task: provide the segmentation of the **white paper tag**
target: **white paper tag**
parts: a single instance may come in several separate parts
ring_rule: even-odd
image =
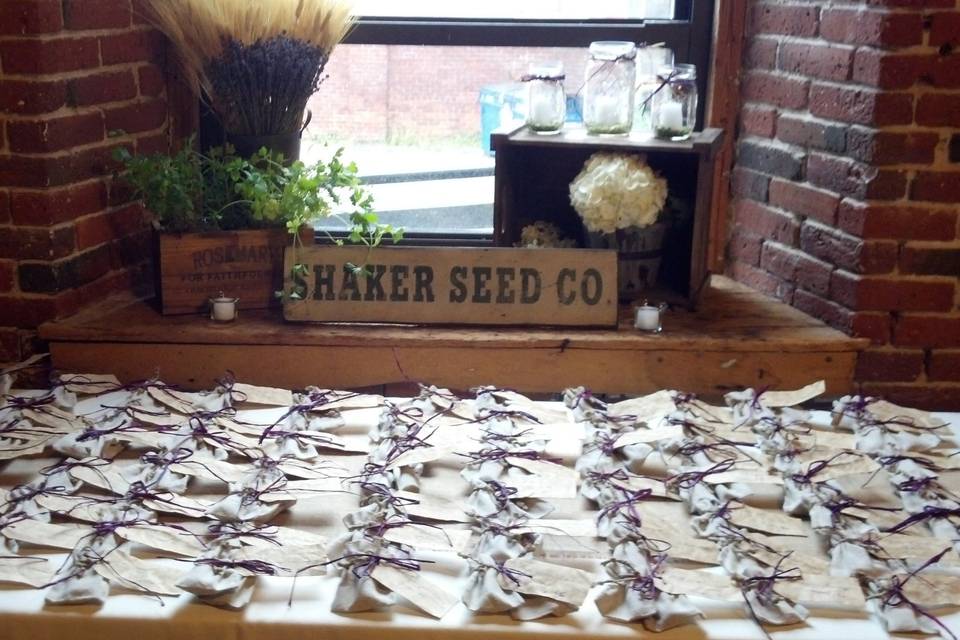
[[[193,460],[188,460],[181,463],[176,463],[169,466],[170,471],[180,474],[228,483],[240,483],[255,470],[252,464],[236,464],[213,459]]]
[[[595,559],[604,559],[608,557],[610,552],[608,544],[604,541],[596,538],[582,537],[576,538],[565,535],[542,533],[540,537],[540,544],[536,554],[546,560],[557,560],[561,561]]]
[[[506,568],[520,573],[515,575],[520,584],[517,584],[502,574],[498,574],[498,581],[503,588],[510,589],[529,595],[541,596],[569,604],[579,608],[583,604],[592,585],[593,577],[589,572],[542,561],[529,557],[522,557],[507,560],[504,564]]]
[[[647,443],[654,443],[663,440],[678,438],[682,438],[684,435],[683,426],[679,425],[662,425],[651,428],[638,428],[622,434],[615,442],[615,448],[619,448],[634,444]]]
[[[895,420],[907,422],[911,422],[921,428],[933,428],[945,426],[945,422],[926,411],[899,406],[884,400],[878,400],[867,405],[868,412],[879,421],[891,421]]]
[[[950,541],[932,537],[924,537],[911,535],[889,534],[878,538],[874,541],[892,558],[913,561],[925,561],[945,550],[952,547]],[[960,557],[952,550],[944,555],[939,563],[947,566],[960,566]]]
[[[130,486],[130,482],[123,477],[112,465],[105,465],[93,467],[78,466],[70,469],[69,473],[72,477],[85,483],[105,490],[120,495],[126,494]]]
[[[449,590],[441,588],[424,578],[419,571],[406,571],[387,564],[378,564],[369,575],[375,580],[396,594],[403,597],[419,609],[436,618],[441,618],[459,602],[459,597]]]
[[[921,606],[930,608],[960,605],[960,576],[934,575],[924,572],[909,579],[903,586],[903,592],[911,601]],[[907,576],[900,576],[902,582]]]
[[[131,527],[122,527],[116,531],[117,535],[129,541],[152,548],[193,558],[201,554],[204,550],[204,546],[198,537],[188,532],[164,526],[144,523]]]
[[[523,497],[535,497],[559,499],[567,499],[576,497],[578,474],[575,470],[554,463],[541,460],[531,460],[523,458],[509,457],[505,460],[511,465],[522,469],[536,476],[538,480],[530,479],[523,480],[519,477],[511,477],[508,482],[518,489],[518,497],[522,488],[524,490]],[[528,483],[521,488],[523,482]]]
[[[140,559],[130,555],[121,549],[107,555],[103,562],[94,565],[94,570],[100,575],[106,579],[130,589],[160,595],[179,595],[183,591],[175,586],[176,581],[183,576],[183,570],[171,567],[160,562]]]
[[[54,567],[44,559],[28,558],[2,557],[0,561],[0,583],[10,583],[26,585],[37,588],[50,583],[54,574]]]
[[[122,386],[118,378],[113,375],[105,374],[64,374],[59,377],[60,382],[64,384],[67,391],[78,394],[89,395],[100,394],[119,389]]]
[[[283,389],[251,385],[239,383],[232,384],[232,392],[242,394],[243,402],[253,404],[288,407],[294,403],[293,395],[291,391]]]
[[[598,536],[596,522],[591,519],[539,519],[528,521],[525,525],[514,530],[518,533],[546,533],[558,535],[564,535],[576,538],[593,538]]]
[[[825,393],[826,389],[825,382],[821,380],[804,387],[798,390],[786,391],[776,391],[770,390],[763,392],[760,397],[760,401],[765,407],[774,408],[790,407],[798,405],[813,399]]]
[[[46,427],[53,430],[54,432],[63,434],[72,433],[83,430],[85,426],[83,419],[73,414],[53,405],[48,405],[40,407],[25,409],[21,415],[36,425]]]
[[[663,390],[638,398],[630,399],[615,403],[608,406],[608,412],[611,416],[620,417],[629,415],[636,416],[637,421],[641,421],[652,427],[658,426],[665,417],[677,410],[670,391]]]
[[[741,602],[743,598],[741,591],[734,585],[728,576],[700,570],[689,570],[672,567],[668,567],[658,578],[662,584],[661,589],[668,593],[703,597],[708,599],[729,602]]]
[[[471,531],[463,529],[437,528],[415,524],[389,528],[383,533],[383,539],[399,544],[408,545],[419,551],[448,551],[452,550],[461,553],[466,552],[472,535]]]
[[[431,520],[450,522],[472,522],[473,520],[463,512],[463,507],[460,503],[435,496],[403,491],[395,491],[394,496],[413,502],[404,505],[404,509],[409,515]]]
[[[71,523],[60,524],[48,523],[32,520],[24,520],[7,525],[2,529],[2,533],[5,537],[30,544],[71,550],[83,539],[92,537],[93,531],[90,527]]]
[[[772,509],[761,509],[745,505],[738,505],[730,509],[730,521],[737,526],[783,536],[809,536],[811,532],[808,524],[801,520],[790,516],[780,511]]]
[[[774,588],[776,592],[791,600],[806,605],[862,611],[866,608],[866,601],[856,578],[839,576],[817,575],[810,575],[804,574],[801,580],[785,580],[776,582]]]
[[[784,481],[782,476],[773,474],[763,469],[736,469],[728,471],[709,475],[703,478],[707,484],[726,484],[737,483],[754,484],[783,485]]]

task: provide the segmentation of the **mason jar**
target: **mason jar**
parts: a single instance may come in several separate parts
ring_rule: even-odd
[[[653,123],[654,133],[657,138],[675,141],[687,140],[691,135],[696,125],[698,94],[696,79],[696,66],[691,64],[679,64],[671,67],[663,66],[658,73],[658,81],[662,84],[653,97]]]
[[[674,66],[674,54],[672,50],[664,46],[654,45],[638,47],[636,59],[637,76],[634,102],[635,102],[633,129],[633,133],[653,134],[652,111],[652,97],[655,91],[660,85],[657,79],[659,70],[665,66]]]
[[[543,134],[557,134],[563,127],[566,117],[566,97],[564,84],[565,77],[563,65],[560,61],[530,65],[529,73],[521,78],[527,86],[527,108],[526,123],[531,130]]]
[[[628,134],[632,128],[636,71],[635,63],[636,47],[632,42],[610,41],[592,42],[589,49],[591,55],[586,68],[586,75],[583,93],[583,121],[588,133],[600,135],[619,135]]]

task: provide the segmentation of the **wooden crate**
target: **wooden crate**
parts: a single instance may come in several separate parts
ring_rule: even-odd
[[[283,280],[283,251],[292,239],[284,229],[266,229],[222,232],[172,234],[160,233],[157,238],[159,266],[158,289],[162,313],[166,315],[199,313],[208,311],[208,299],[222,293],[227,296],[239,298],[239,309],[263,309],[280,305],[274,293],[282,288]]]
[[[672,226],[665,239],[663,260],[657,287],[649,296],[654,299],[685,303],[692,309],[708,276],[708,248],[710,219],[710,196],[713,184],[715,154],[719,151],[723,133],[720,129],[708,129],[694,134],[687,142],[669,142],[652,139],[588,136],[582,128],[572,128],[568,126],[560,134],[547,136],[534,133],[524,127],[508,133],[495,133],[492,137],[492,146],[496,153],[494,217],[494,239],[497,246],[512,246],[519,241],[521,228],[539,219],[555,223],[568,236],[586,242],[585,230],[578,215],[569,202],[569,185],[592,154],[599,151],[645,154],[649,164],[667,179],[671,195],[683,199],[693,211],[692,219],[686,224]]]

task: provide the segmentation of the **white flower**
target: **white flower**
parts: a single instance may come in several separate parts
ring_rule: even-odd
[[[589,158],[580,173],[570,185],[570,202],[580,216],[588,230],[595,232],[612,233],[619,229],[635,226],[645,227],[655,223],[666,202],[667,194],[667,182],[649,167],[644,156],[599,152]]]
[[[576,241],[569,239],[562,239],[560,229],[551,223],[543,221],[536,221],[534,224],[523,227],[521,234],[520,246],[527,248],[570,248],[576,246]]]

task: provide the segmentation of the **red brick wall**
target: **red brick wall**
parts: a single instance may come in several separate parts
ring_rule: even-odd
[[[481,122],[480,91],[482,87],[519,81],[531,62],[558,60],[563,61],[567,77],[567,93],[574,94],[582,84],[588,52],[585,48],[395,46],[375,45],[340,45],[334,52],[326,68],[328,77],[310,103],[314,118],[308,131],[312,134],[366,142],[410,142],[423,139],[438,140],[479,136]]]
[[[141,205],[129,203],[129,195],[112,176],[115,166],[110,153],[121,144],[139,153],[169,149],[166,79],[162,70],[165,45],[131,7],[131,0],[1,0],[0,5],[0,362],[21,360],[34,348],[35,327],[44,321],[69,315],[85,306],[115,292],[149,283],[150,242]]]
[[[822,2],[778,0],[757,0],[751,4],[741,90],[742,101],[737,158],[733,176],[732,234],[728,250],[728,271],[737,279],[784,300],[850,334],[870,338],[872,345],[859,360],[856,377],[864,392],[920,405],[960,409],[960,230],[960,3],[955,0],[871,0]]]

